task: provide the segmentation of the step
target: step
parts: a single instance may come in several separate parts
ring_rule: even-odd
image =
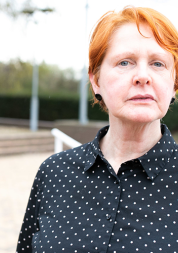
[[[0,156],[6,155],[10,155],[24,153],[44,152],[48,152],[48,151],[52,153],[54,152],[54,138],[51,134],[50,131],[40,131],[36,132],[24,131],[21,132],[19,131],[15,133],[13,132],[12,132],[8,134],[6,133],[2,133],[1,131],[0,138]]]
[[[19,154],[26,153],[33,153],[37,152],[38,153],[52,151],[50,152],[54,153],[54,145],[52,144],[45,146],[44,145],[38,146],[35,145],[16,147],[15,146],[13,147],[0,148],[0,156],[9,155]]]
[[[7,139],[1,140],[0,138],[0,148],[8,147],[11,146],[11,147],[13,146],[17,146],[34,145],[38,145],[36,146],[45,145],[54,144],[54,138],[50,137],[52,138],[40,138],[42,139],[38,138],[24,139]]]

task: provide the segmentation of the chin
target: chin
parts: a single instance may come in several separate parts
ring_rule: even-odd
[[[129,120],[135,123],[150,123],[154,121],[159,120],[157,119],[142,117],[139,117],[141,118],[136,118]]]
[[[116,110],[115,112],[117,113],[112,113],[108,114],[112,117],[111,115],[112,115],[116,118],[120,119],[122,122],[126,122],[131,124],[134,123],[150,123],[159,120],[165,116],[166,112],[165,113],[165,114],[161,111],[156,108],[138,108],[135,110],[131,108],[128,110],[119,111],[119,114]]]
[[[139,115],[141,114],[137,115],[133,115],[132,117],[128,117],[128,119],[130,122],[139,123],[150,123],[154,121],[156,121],[161,119],[161,117],[157,115],[158,116],[154,115],[150,115],[145,113],[146,114],[142,113],[144,114]]]
[[[143,112],[132,113],[134,112],[129,113],[125,113],[124,117],[127,122],[134,123],[150,123],[154,121],[160,120],[164,115],[161,114],[161,116],[159,113],[151,112],[143,111],[145,112],[141,111]]]

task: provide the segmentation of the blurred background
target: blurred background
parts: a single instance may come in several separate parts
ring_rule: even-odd
[[[87,73],[88,61],[88,48],[90,33],[98,19],[109,10],[119,10],[128,5],[151,7],[165,14],[178,29],[177,0],[112,0],[108,1],[96,0],[0,0],[0,204],[0,253],[10,253],[15,252],[16,245],[31,186],[38,168],[43,161],[53,153],[70,147],[72,142],[63,140],[64,145],[51,134],[51,129],[56,128],[82,144],[93,139],[100,128],[108,123],[108,116],[97,107],[92,108],[91,93],[89,89]],[[162,122],[168,125],[177,142],[178,140],[178,103],[174,103]]]

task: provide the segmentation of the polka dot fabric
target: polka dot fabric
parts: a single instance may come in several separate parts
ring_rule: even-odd
[[[48,158],[41,166],[34,181],[19,238],[17,249],[16,253],[56,253],[63,252],[92,253],[96,252],[101,253],[135,253],[133,252],[156,253],[160,252],[169,253],[178,253],[178,162],[178,148],[166,126],[162,124],[162,131],[163,135],[161,139],[148,153],[137,159],[128,161],[122,164],[117,175],[102,154],[99,147],[99,139],[103,137],[107,131],[108,127],[101,129],[98,133],[94,141],[73,149],[56,154]]]

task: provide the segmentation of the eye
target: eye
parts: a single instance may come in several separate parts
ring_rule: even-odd
[[[118,64],[122,66],[126,66],[130,63],[127,61],[123,61]]]
[[[158,62],[154,62],[154,66],[158,67],[162,67],[164,65],[162,63]]]

